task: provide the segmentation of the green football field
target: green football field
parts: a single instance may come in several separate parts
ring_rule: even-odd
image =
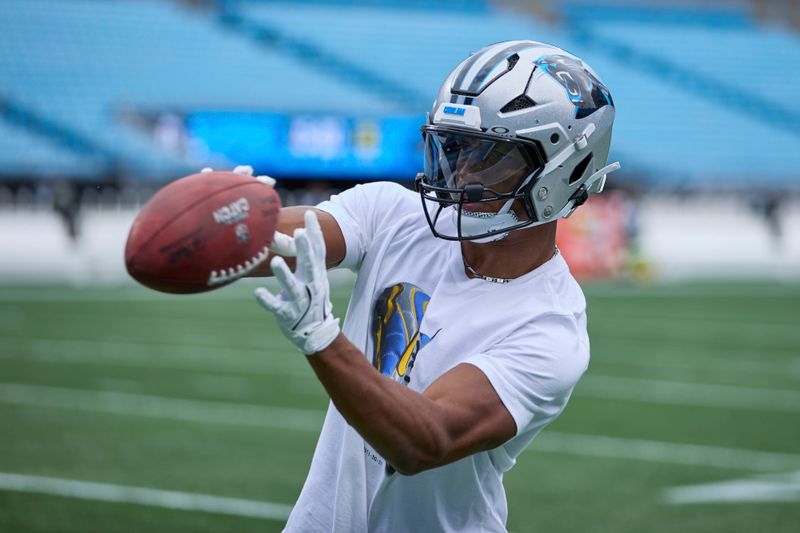
[[[281,336],[269,314],[260,310],[250,295],[253,285],[242,283],[206,296],[170,297],[138,288],[0,287],[0,531],[161,532],[279,531],[304,481],[327,401],[305,360]],[[564,414],[538,437],[506,477],[511,532],[797,532],[800,522],[800,285],[707,283],[644,286],[586,285],[593,360]],[[349,288],[335,288],[335,311],[344,313]]]

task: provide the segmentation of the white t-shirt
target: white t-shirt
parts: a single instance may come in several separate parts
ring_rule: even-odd
[[[447,370],[461,363],[470,363],[484,372],[516,423],[517,435],[501,446],[413,476],[391,472],[386,463],[330,403],[306,482],[284,530],[291,533],[326,532],[348,533],[371,532],[506,532],[507,506],[502,480],[504,474],[540,430],[559,415],[590,360],[584,297],[560,254],[528,274],[504,284],[466,277],[459,243],[433,237],[425,219],[419,196],[394,183],[373,183],[352,188],[317,206],[335,217],[346,240],[346,257],[341,265],[358,273],[342,332],[383,372],[420,393]],[[399,365],[391,346],[405,347],[417,326],[423,341],[405,351]]]

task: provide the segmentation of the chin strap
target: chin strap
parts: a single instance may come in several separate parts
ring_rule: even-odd
[[[480,235],[515,225],[520,221],[511,208],[515,199],[514,197],[505,202],[503,206],[495,213],[474,212],[466,211],[462,208],[453,208],[453,220],[457,227],[460,223],[461,235],[468,237],[476,235]],[[486,243],[496,241],[505,237],[509,232],[504,232],[499,234],[470,240],[477,243]]]
[[[587,200],[590,194],[594,194],[602,192],[606,182],[607,174],[617,170],[622,167],[619,162],[614,162],[603,167],[592,174],[575,192],[562,210],[553,218],[567,218],[581,205]]]

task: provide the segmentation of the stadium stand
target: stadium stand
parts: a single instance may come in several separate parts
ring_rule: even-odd
[[[13,160],[19,164],[0,167],[0,174],[95,175],[111,172],[131,180],[160,179],[177,176],[206,162],[169,149],[154,140],[153,125],[163,115],[211,111],[302,113],[315,112],[383,116],[425,112],[445,73],[469,51],[502,39],[531,39],[556,43],[584,58],[601,73],[617,102],[614,151],[625,167],[616,180],[649,187],[735,189],[758,186],[779,189],[798,189],[800,105],[780,89],[799,83],[800,43],[796,36],[754,23],[745,10],[724,8],[689,9],[572,3],[562,25],[547,23],[532,12],[504,9],[480,0],[433,6],[420,0],[405,2],[239,0],[212,2],[56,0],[6,0],[0,3],[0,93],[7,106],[0,106],[4,129],[21,138],[0,143],[0,161]],[[48,173],[21,161],[44,157],[54,161]],[[30,148],[21,157],[19,142]]]
[[[227,8],[270,30],[270,34],[290,35],[293,41],[303,40],[331,55],[344,59],[343,64],[368,65],[381,80],[389,80],[420,95],[420,106],[425,96],[435,94],[443,74],[462,58],[464,50],[472,50],[492,41],[516,38],[555,42],[583,57],[601,73],[617,99],[619,116],[615,128],[615,152],[626,164],[629,181],[667,188],[743,188],[756,182],[768,187],[797,187],[796,174],[788,169],[800,168],[800,159],[794,148],[798,134],[762,117],[758,98],[753,100],[749,116],[715,97],[714,86],[703,84],[702,71],[667,78],[664,73],[618,56],[616,48],[598,38],[587,38],[587,25],[552,27],[539,22],[532,16],[521,17],[515,12],[457,12],[409,9],[395,5],[367,6],[252,1],[232,3]],[[677,54],[691,66],[693,46],[703,55],[702,32],[726,31],[733,25],[758,40],[767,30],[752,26],[740,11],[714,10],[699,13],[695,10],[672,20],[695,22],[689,28],[698,31],[700,42],[687,42]],[[734,94],[750,90],[749,81],[731,74],[726,81]],[[736,52],[725,52],[728,70],[740,63]],[[707,28],[703,20],[722,20],[719,27]],[[345,70],[337,73],[343,79],[360,77]],[[651,50],[651,55],[668,48],[663,41]],[[624,41],[635,48],[644,35]],[[615,31],[603,29],[603,37],[610,39]],[[593,19],[584,10],[581,23]],[[800,62],[800,47],[795,48],[796,62]],[[681,26],[674,26],[672,32],[681,31]]]
[[[103,163],[99,159],[84,156],[58,144],[48,137],[38,135],[29,129],[0,118],[0,166],[8,173],[23,175],[34,175],[46,177],[82,177],[84,172],[95,174],[103,173]]]
[[[181,159],[156,148],[145,131],[138,131],[121,119],[128,109],[136,114],[197,108],[306,109],[311,105],[322,105],[329,110],[345,111],[356,107],[368,110],[391,110],[394,106],[373,96],[369,90],[348,86],[222,28],[211,14],[160,1],[113,2],[42,0],[5,0],[0,5],[0,88],[8,100],[49,118],[61,127],[89,137],[118,156],[122,171],[142,179],[179,175],[188,168]]]
[[[239,15],[260,26],[305,42],[341,59],[344,65],[356,65],[367,68],[386,84],[377,88],[384,99],[396,99],[394,89],[400,87],[416,96],[413,100],[403,102],[412,111],[427,110],[444,77],[466,54],[490,43],[505,40],[535,38],[542,41],[557,42],[561,33],[531,19],[510,12],[498,11],[487,12],[477,9],[464,12],[444,9],[415,9],[397,5],[370,6],[358,5],[311,5],[283,2],[246,2],[232,4],[227,11],[238,10]],[[344,69],[337,74],[343,77],[360,78]]]
[[[659,168],[657,182],[666,186],[744,188],[756,184],[769,188],[797,188],[800,159],[793,148],[800,137],[800,106],[781,89],[800,83],[800,73],[791,66],[800,63],[800,39],[782,30],[756,25],[741,5],[709,6],[641,6],[576,3],[566,10],[567,24],[578,46],[603,51],[593,63],[605,76],[620,103],[616,142],[625,147],[627,157],[633,161],[640,160],[639,154],[649,154],[644,167]],[[662,127],[647,134],[647,123],[640,117],[647,117]],[[636,126],[630,136],[626,130],[633,122]],[[631,107],[630,119],[626,121],[626,107]]]
[[[800,129],[800,102],[787,97],[783,88],[796,86],[800,81],[800,71],[794,67],[800,55],[800,38],[782,29],[756,26],[733,9],[730,15],[701,16],[702,11],[693,10],[694,17],[673,15],[666,9],[651,13],[651,18],[630,20],[624,17],[608,20],[607,16],[590,17],[591,13],[604,12],[596,7],[580,11],[580,15],[571,20],[592,33],[594,37],[619,46],[624,45],[648,58],[653,58],[665,69],[679,70],[707,81],[709,96],[714,97],[716,87],[726,87],[739,92],[738,102],[730,103],[742,107],[776,107],[780,114],[771,114],[769,118],[778,125],[785,124],[793,131]]]

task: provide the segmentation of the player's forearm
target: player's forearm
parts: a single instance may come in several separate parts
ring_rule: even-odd
[[[341,334],[329,347],[309,358],[311,365],[339,411],[349,423],[398,471],[405,474],[412,474],[437,463],[446,455],[448,440],[438,407],[434,401],[408,388],[381,375],[369,363],[361,352]]]

